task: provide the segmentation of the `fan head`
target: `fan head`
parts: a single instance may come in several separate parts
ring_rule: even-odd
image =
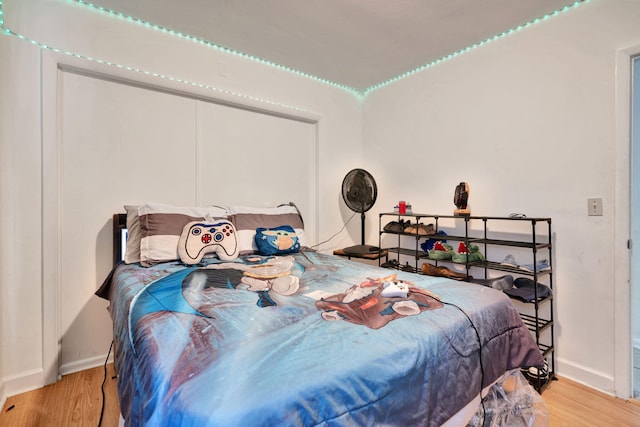
[[[469,185],[465,182],[461,182],[455,187],[454,198],[454,203],[458,209],[466,209],[468,201],[469,193]]]
[[[353,169],[347,173],[343,180],[342,187],[342,195],[346,205],[354,212],[362,213],[366,212],[372,208],[377,198],[377,185],[372,175],[364,169]]]

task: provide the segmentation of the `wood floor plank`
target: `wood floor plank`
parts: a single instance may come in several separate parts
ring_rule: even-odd
[[[8,398],[0,417],[0,426],[23,427],[98,426],[102,402],[101,385],[104,377],[103,366],[65,376],[57,383],[40,389]],[[640,427],[640,403],[636,401],[627,401],[610,396],[564,378],[552,383],[542,394],[548,409],[550,422],[553,427]],[[105,407],[102,427],[117,427],[119,418],[119,407],[117,398],[115,372],[112,364],[108,365],[105,387]],[[5,411],[10,405],[14,405],[13,410]]]
[[[640,427],[640,404],[636,401],[631,400],[627,401],[605,394],[565,378],[561,378],[557,381],[553,381],[549,387],[542,394],[548,409],[551,426],[558,427]]]
[[[0,426],[23,427],[98,426],[102,404],[101,386],[104,378],[104,367],[99,367],[64,376],[56,383],[37,390],[21,394],[8,398],[0,415]],[[102,427],[117,427],[120,411],[117,397],[115,373],[112,363],[107,368],[107,375],[105,385],[105,406]],[[13,410],[6,409],[13,405]]]

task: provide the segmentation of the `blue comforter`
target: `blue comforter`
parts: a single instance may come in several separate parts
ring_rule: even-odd
[[[356,425],[439,426],[507,370],[523,366],[542,366],[542,356],[508,297],[501,292],[478,285],[378,268],[315,252],[301,252],[281,263],[277,258],[244,257],[236,262],[196,267],[167,263],[148,268],[132,265],[117,266],[109,292],[116,344],[116,364],[121,411],[127,425],[138,426],[166,425],[193,426]],[[320,307],[322,303],[366,283],[383,283],[394,273],[418,292],[436,294],[442,302],[412,315],[395,315],[391,321],[376,329]]]

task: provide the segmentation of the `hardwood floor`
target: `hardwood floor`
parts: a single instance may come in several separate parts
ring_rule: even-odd
[[[635,400],[627,401],[613,397],[567,379],[561,378],[557,381],[554,381],[542,394],[548,409],[551,425],[555,427],[583,427],[610,427],[640,427],[640,402]]]
[[[8,398],[0,415],[0,426],[23,427],[98,426],[102,403],[101,385],[104,377],[104,367],[99,367],[64,376],[56,383],[43,388]],[[102,423],[102,427],[117,427],[120,413],[116,389],[116,379],[111,378],[115,375],[113,364],[108,364],[105,386],[105,407]],[[6,411],[13,405],[13,409]]]
[[[0,415],[0,426],[22,427],[59,426],[98,426],[102,402],[101,387],[103,379],[103,366],[62,377],[60,381],[47,387],[8,398]],[[627,401],[609,396],[569,380],[561,378],[544,391],[543,396],[547,406],[551,425],[555,427],[640,427],[640,403],[636,401]],[[118,425],[119,411],[113,365],[108,365],[105,387],[105,406],[102,427],[114,427]],[[13,404],[13,409],[6,411]]]

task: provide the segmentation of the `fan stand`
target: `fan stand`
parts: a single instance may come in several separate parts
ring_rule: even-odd
[[[380,253],[380,248],[376,246],[368,245],[364,244],[365,228],[365,214],[363,211],[361,214],[361,244],[345,248],[343,250],[346,255],[352,255],[354,256],[370,254],[375,254]]]

